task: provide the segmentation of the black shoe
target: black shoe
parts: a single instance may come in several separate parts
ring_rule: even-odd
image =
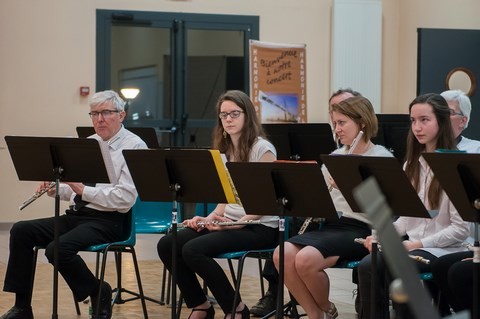
[[[247,306],[245,304],[244,307],[241,311],[237,311],[236,310],[235,315],[231,316],[231,318],[235,318],[237,313],[241,315],[241,319],[249,319],[251,314]],[[224,319],[227,318],[228,314],[226,314],[224,318]]]
[[[215,315],[215,311],[213,305],[210,305],[210,307],[206,309],[198,309],[196,308],[192,309],[191,313],[188,318],[189,319],[190,319],[191,316],[193,312],[205,312],[205,316],[204,319],[214,319]]]
[[[13,306],[10,310],[0,317],[0,319],[34,319],[32,309],[31,307],[25,308],[21,308]]]
[[[250,309],[250,313],[255,317],[261,317],[265,316],[276,309],[276,298],[275,294],[269,291],[267,291],[267,293],[261,298],[259,300],[256,305],[255,305]]]
[[[103,282],[102,285],[100,301],[100,305],[98,313],[98,316],[96,316],[97,311],[98,295],[94,296],[91,296],[92,314],[92,318],[97,319],[110,319],[112,316],[112,309],[111,305],[112,295],[112,288],[107,282]]]

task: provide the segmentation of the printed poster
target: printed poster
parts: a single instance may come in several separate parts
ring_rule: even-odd
[[[306,45],[301,45],[279,44],[250,40],[250,93],[258,115],[262,123],[307,123],[306,88]]]

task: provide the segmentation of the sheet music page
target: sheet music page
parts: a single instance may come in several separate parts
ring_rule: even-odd
[[[235,201],[238,205],[243,206],[241,202],[240,198],[237,191],[232,178],[226,166],[226,164],[228,161],[225,154],[223,153],[220,154],[225,170],[226,174],[235,198]]]

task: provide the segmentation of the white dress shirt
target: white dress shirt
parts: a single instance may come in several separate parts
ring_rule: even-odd
[[[136,135],[127,130],[123,126],[109,141],[104,141],[96,134],[89,137],[97,139],[101,143],[106,143],[109,150],[115,173],[116,179],[109,184],[97,183],[95,187],[89,186],[85,186],[82,196],[82,200],[89,202],[86,207],[97,210],[107,212],[119,212],[124,213],[128,212],[135,202],[137,197],[137,192],[132,178],[122,152],[125,149],[143,149],[147,148],[146,143]],[[76,195],[69,186],[61,183],[59,193],[61,200],[70,200],[70,205],[75,205],[73,200]]]

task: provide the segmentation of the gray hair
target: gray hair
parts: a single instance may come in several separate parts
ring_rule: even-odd
[[[114,106],[116,110],[121,112],[124,111],[125,107],[125,102],[115,91],[109,90],[104,90],[106,91],[101,91],[96,93],[91,97],[89,101],[89,105],[92,107],[103,104],[107,102],[111,102],[113,106]]]
[[[466,123],[464,128],[465,130],[468,126],[469,120],[470,120],[471,106],[471,102],[469,98],[463,91],[459,90],[449,90],[441,93],[441,94],[445,99],[447,102],[452,101],[458,103],[459,108],[463,115],[467,118]]]

